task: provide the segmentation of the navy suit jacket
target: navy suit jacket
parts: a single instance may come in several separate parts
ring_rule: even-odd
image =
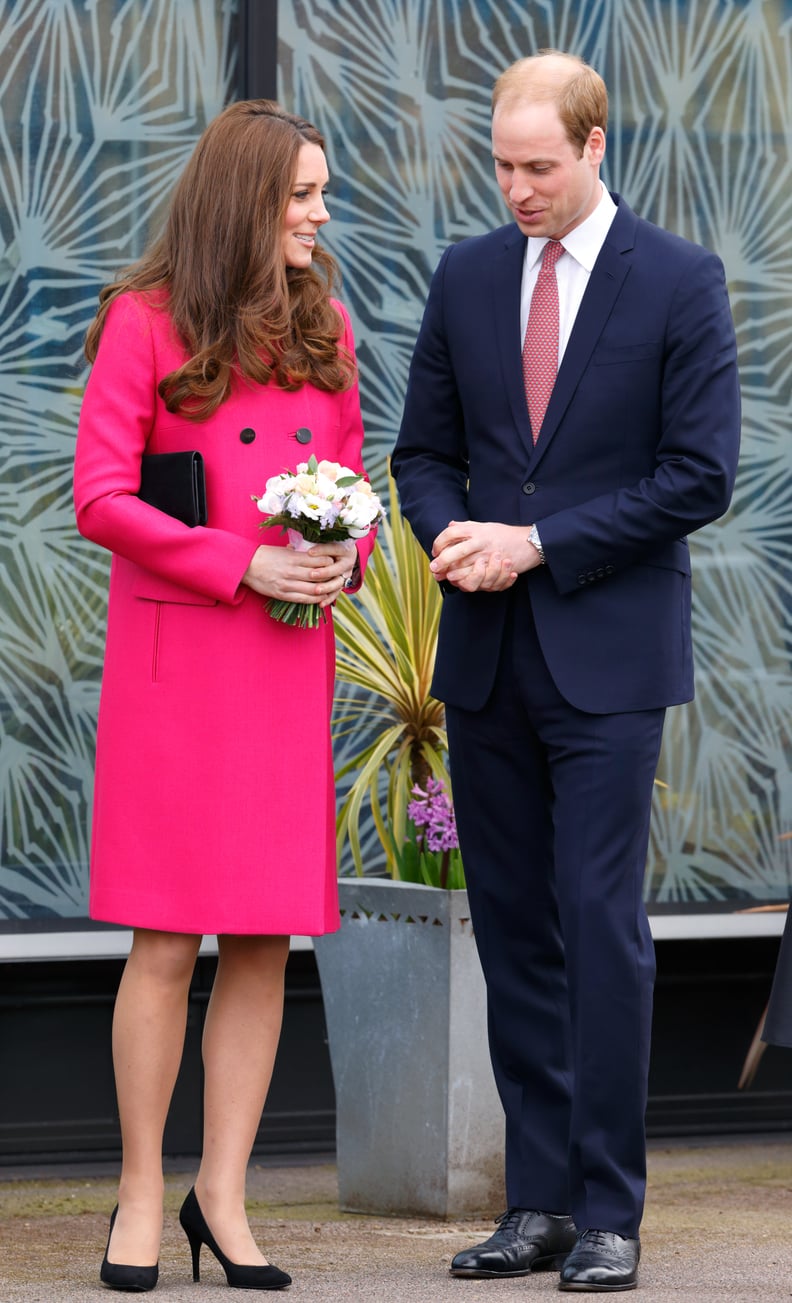
[[[693,694],[689,533],[727,511],[735,477],[739,445],[740,407],[735,338],[721,261],[714,255],[641,219],[616,195],[617,213],[590,277],[559,371],[539,440],[533,445],[522,380],[520,338],[520,292],[526,240],[514,224],[447,248],[434,275],[410,371],[403,419],[392,462],[404,512],[426,551],[451,520],[495,521],[539,528],[548,564],[517,579],[529,592],[540,645],[557,688],[573,707],[596,713],[651,709],[689,700]],[[474,711],[484,705],[496,673],[509,594],[451,591],[443,604],[433,692],[449,704]]]

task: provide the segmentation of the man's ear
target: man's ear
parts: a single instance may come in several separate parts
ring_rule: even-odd
[[[584,149],[584,156],[590,164],[599,165],[604,159],[606,140],[604,131],[599,127],[593,127],[590,133]]]

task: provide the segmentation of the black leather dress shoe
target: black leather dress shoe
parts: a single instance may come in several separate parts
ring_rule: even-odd
[[[589,1229],[582,1232],[563,1266],[558,1288],[565,1291],[612,1291],[632,1289],[637,1287],[637,1271],[640,1254],[640,1243],[639,1239],[625,1238],[615,1233],[599,1230]]]
[[[452,1261],[449,1274],[459,1277],[510,1277],[526,1275],[533,1271],[558,1269],[575,1243],[576,1230],[570,1217],[517,1208],[511,1208],[497,1220],[498,1228],[489,1239],[481,1244],[458,1253]]]

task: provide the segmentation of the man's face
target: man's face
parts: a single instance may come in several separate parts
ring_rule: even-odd
[[[496,107],[491,128],[497,182],[523,235],[560,239],[589,216],[600,200],[599,168],[605,151],[605,136],[600,128],[593,127],[581,157],[566,135],[555,104],[548,102],[514,102],[504,107]]]

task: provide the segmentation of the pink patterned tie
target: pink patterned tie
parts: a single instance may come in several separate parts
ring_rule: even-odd
[[[522,358],[523,376],[534,445],[537,441],[558,370],[559,328],[559,303],[555,264],[564,251],[563,245],[557,241],[549,240],[545,247],[541,266],[531,300]]]

